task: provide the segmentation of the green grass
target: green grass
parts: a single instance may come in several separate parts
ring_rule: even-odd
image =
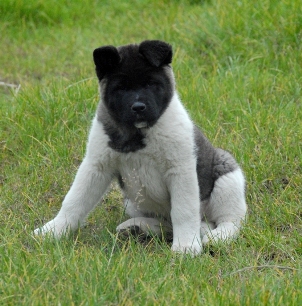
[[[302,7],[299,0],[263,1],[249,0],[235,1],[67,1],[1,0],[0,6],[0,100],[0,305],[302,305],[302,111],[301,107],[302,79]],[[227,245],[216,245],[205,248],[203,254],[194,258],[173,254],[168,243],[154,239],[144,243],[118,240],[115,235],[115,226],[126,218],[121,207],[121,195],[115,188],[88,219],[85,227],[70,237],[59,241],[34,239],[31,235],[32,230],[52,218],[57,212],[83,157],[90,123],[98,102],[98,90],[92,59],[92,49],[105,44],[120,45],[145,39],[163,39],[173,44],[175,57],[173,63],[179,93],[192,117],[214,144],[233,152],[245,171],[247,182],[248,219],[238,239]]]

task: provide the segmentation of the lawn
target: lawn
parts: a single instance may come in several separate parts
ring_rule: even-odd
[[[0,0],[0,252],[0,305],[302,305],[302,55],[302,7],[300,0],[260,1],[252,0],[156,1],[108,1],[52,0],[44,1]],[[32,230],[55,216],[85,153],[86,140],[98,101],[98,86],[91,53],[97,47],[108,44],[119,45],[141,41],[146,39],[162,39],[172,44],[174,51],[173,66],[180,96],[192,118],[215,145],[231,151],[244,169],[247,182],[246,195],[249,209],[247,221],[238,239],[228,244],[209,245],[200,256],[193,257],[171,253],[169,242],[152,239],[142,243],[133,238],[125,241],[119,239],[114,232],[118,223],[127,218],[121,206],[122,198],[115,185],[87,220],[86,225],[76,233],[59,241],[31,237]]]

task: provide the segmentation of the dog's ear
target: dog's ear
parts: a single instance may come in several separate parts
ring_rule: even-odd
[[[96,73],[100,81],[107,73],[108,73],[112,71],[115,67],[117,67],[120,62],[121,59],[117,49],[113,46],[105,46],[95,49],[93,52],[93,57],[96,68]]]
[[[160,67],[161,66],[170,64],[172,61],[172,48],[169,44],[162,41],[156,40],[147,40],[142,42],[139,46],[139,52],[147,59],[149,63],[156,67]]]

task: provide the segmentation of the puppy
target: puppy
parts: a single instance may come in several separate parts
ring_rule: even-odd
[[[119,225],[116,230],[121,233],[134,232],[159,235],[166,234],[173,235],[172,251],[199,254],[202,250],[202,245],[211,241],[226,240],[237,236],[247,209],[245,199],[245,183],[242,171],[230,153],[214,147],[194,124],[182,104],[175,89],[175,81],[171,66],[172,56],[172,49],[169,44],[156,40],[144,41],[138,45],[134,44],[119,47],[105,46],[94,50],[93,56],[100,89],[100,101],[92,125],[88,141],[86,155],[56,217],[41,228],[36,229],[33,233],[43,235],[49,233],[58,238],[69,230],[75,230],[85,219],[88,214],[100,201],[113,179],[117,179],[124,195],[125,212],[131,218]]]

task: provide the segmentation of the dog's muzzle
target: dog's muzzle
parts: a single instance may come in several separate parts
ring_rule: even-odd
[[[148,126],[148,124],[145,120],[144,122],[144,113],[146,109],[146,104],[141,102],[135,102],[131,107],[132,112],[136,115],[137,122],[134,123],[135,127],[139,129],[142,128],[144,128]]]

